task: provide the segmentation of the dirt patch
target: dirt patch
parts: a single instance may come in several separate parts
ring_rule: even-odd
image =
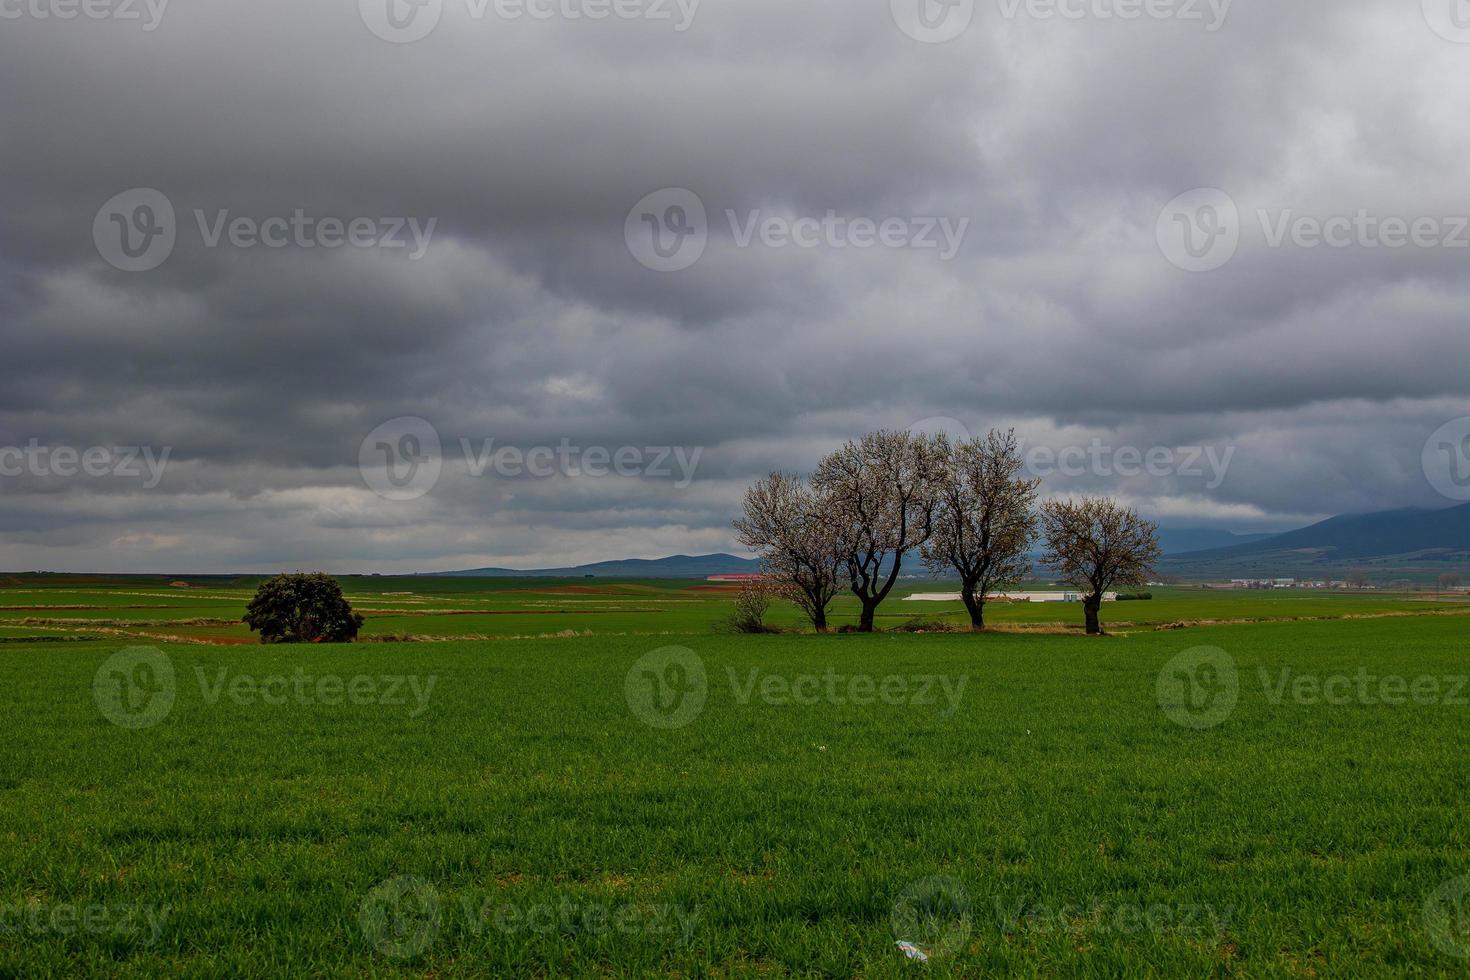
[[[115,636],[127,639],[141,639],[167,643],[198,645],[231,646],[254,645],[258,641],[253,637],[206,637],[157,633],[108,627],[72,627],[38,626],[33,628],[38,629],[90,634],[86,639],[94,639],[100,636]]]
[[[0,606],[0,611],[12,611],[16,612],[27,611],[96,611],[119,610],[145,610],[186,608],[186,607],[167,605],[136,605],[118,606],[84,605],[35,605],[13,606]]]

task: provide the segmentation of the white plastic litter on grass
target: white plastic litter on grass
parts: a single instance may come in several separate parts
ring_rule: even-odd
[[[908,959],[920,962],[927,962],[929,958],[925,952],[913,943],[906,941],[898,941],[896,945]]]

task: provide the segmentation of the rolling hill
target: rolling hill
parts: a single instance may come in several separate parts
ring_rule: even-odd
[[[1162,571],[1190,575],[1212,572],[1268,573],[1283,574],[1305,571],[1324,573],[1329,569],[1358,568],[1389,568],[1403,570],[1470,566],[1470,504],[1440,510],[1408,509],[1334,517],[1309,527],[1234,546],[1167,556],[1161,566]]]
[[[701,556],[676,555],[660,559],[622,559],[569,567],[528,570],[501,568],[485,568],[432,574],[438,577],[543,577],[566,578],[588,577],[634,579],[696,579],[718,574],[743,574],[756,572],[758,563],[754,560],[721,553]]]

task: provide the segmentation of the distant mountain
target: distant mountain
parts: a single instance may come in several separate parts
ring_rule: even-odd
[[[1436,564],[1470,565],[1470,504],[1439,510],[1409,509],[1335,517],[1306,528],[1231,547],[1170,555],[1163,564],[1164,571],[1189,571],[1190,567],[1210,566],[1244,569],[1278,568],[1282,570],[1370,565],[1403,567]]]
[[[1222,549],[1261,541],[1276,536],[1268,533],[1240,534],[1210,528],[1175,528],[1161,527],[1158,537],[1165,556],[1199,551]]]
[[[524,570],[501,568],[485,568],[432,574],[439,577],[532,577],[565,578],[588,577],[634,579],[697,579],[719,574],[748,574],[758,571],[758,561],[721,553],[701,556],[678,555],[655,560],[633,559],[616,560],[563,568]]]
[[[1160,541],[1165,556],[1158,567],[1161,572],[1189,577],[1211,577],[1227,573],[1289,575],[1302,572],[1323,574],[1352,567],[1403,568],[1453,567],[1470,569],[1470,508],[1469,504],[1443,510],[1404,510],[1336,517],[1302,529],[1275,535],[1241,534],[1203,528],[1160,528]],[[525,570],[493,567],[430,574],[440,577],[507,577],[657,579],[700,579],[719,574],[748,574],[758,571],[758,561],[723,553],[699,556],[678,555],[659,559],[625,559],[568,567]],[[913,555],[904,565],[904,577],[928,575]]]

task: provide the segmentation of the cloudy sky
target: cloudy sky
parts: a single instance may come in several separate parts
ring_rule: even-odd
[[[1104,488],[1174,527],[1281,530],[1339,512],[1455,504],[1456,485],[1424,464],[1470,433],[1470,192],[1470,8],[1455,0],[602,0],[270,0],[216,4],[130,0],[0,0],[0,568],[109,571],[426,570],[493,565],[528,567],[736,549],[728,526],[744,485],[773,468],[807,470],[833,444],[872,428],[1018,429],[1051,494]]]

